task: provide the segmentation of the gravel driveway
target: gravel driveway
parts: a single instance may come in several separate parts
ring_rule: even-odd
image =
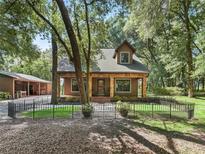
[[[0,154],[11,154],[15,153],[22,154],[35,154],[48,153],[59,154],[57,153],[66,154],[92,154],[99,153],[97,154],[125,153],[129,154],[136,153],[157,153],[161,154],[178,153],[187,153],[191,154],[193,153],[202,154],[205,150],[205,134],[185,134],[161,131],[150,126],[123,119],[111,120],[100,120],[96,118],[94,119],[57,120],[42,120],[34,121],[27,119],[18,119],[14,121],[8,121],[0,124]]]

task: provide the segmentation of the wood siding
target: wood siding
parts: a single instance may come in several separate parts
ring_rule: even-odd
[[[90,76],[92,80],[90,80],[92,88],[90,88],[90,96],[98,96],[97,80],[100,79],[104,79],[105,81],[105,96],[107,96],[112,97],[116,95],[121,96],[138,96],[138,79],[142,79],[143,80],[142,85],[142,91],[143,97],[146,97],[146,82],[147,74],[139,73],[90,73]],[[71,72],[70,73],[66,72],[67,73],[61,73],[59,77],[64,78],[64,95],[78,96],[79,94],[79,92],[72,92],[71,89],[71,79],[74,78],[75,78],[75,73]],[[115,91],[115,80],[120,78],[125,79],[131,79],[131,92],[129,93],[123,93],[121,92],[119,93]]]
[[[124,51],[131,53],[129,54],[130,56],[130,63],[134,62],[133,61],[133,50],[125,44],[123,45],[118,49],[116,57],[117,59],[117,63],[120,64],[120,53],[122,52],[126,52]]]
[[[12,97],[14,97],[14,79],[10,77],[2,76],[0,76],[0,91],[7,92],[9,92]]]

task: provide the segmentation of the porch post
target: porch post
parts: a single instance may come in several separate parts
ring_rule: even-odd
[[[136,86],[136,97],[139,97],[138,90],[138,85],[139,87],[138,82],[138,78],[135,78]]]
[[[89,82],[89,90],[88,88],[89,98],[93,97],[92,96],[92,75],[90,75]]]
[[[113,97],[114,95],[114,78],[112,77],[110,77],[110,97]]]
[[[13,99],[15,98],[15,80],[13,80],[12,95]]]
[[[142,87],[143,85],[142,92],[142,96],[145,97],[146,97],[146,88],[147,82],[146,81],[146,77],[147,76],[143,77],[143,83]]]
[[[57,75],[57,97],[60,97],[60,77],[61,76]],[[64,84],[64,86],[65,86],[65,85]]]
[[[39,83],[39,89],[38,87],[39,91],[39,95],[41,95],[40,90],[40,81]]]
[[[27,92],[28,90],[27,94],[29,97],[30,93],[30,90],[29,85],[30,87],[30,82],[28,82],[27,85]]]

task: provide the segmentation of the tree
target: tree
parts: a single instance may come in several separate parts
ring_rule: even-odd
[[[200,48],[196,45],[194,36],[198,33],[203,24],[197,20],[200,19],[205,19],[201,16],[204,11],[203,6],[205,2],[197,1],[191,1],[187,0],[177,1],[174,0],[170,1],[158,0],[153,3],[147,0],[137,0],[132,3],[130,17],[125,29],[134,30],[140,37],[144,41],[148,39],[152,39],[152,48],[149,54],[144,57],[153,59],[153,55],[157,57],[157,62],[161,64],[156,67],[159,71],[161,66],[166,69],[162,69],[163,73],[164,72],[162,80],[165,77],[167,81],[167,85],[177,85],[177,80],[181,80],[185,89],[188,88],[188,96],[191,97],[193,96],[193,73],[194,69],[193,56],[196,50],[200,52]],[[150,53],[154,51],[154,54]],[[169,80],[172,79],[173,81]]]
[[[2,65],[1,69],[5,69],[4,68],[3,64],[7,62],[5,61],[6,57],[18,57],[23,59],[24,58],[28,57],[33,58],[38,57],[38,51],[34,45],[32,44],[33,38],[37,31],[36,32],[35,26],[32,25],[32,21],[29,16],[24,16],[30,13],[28,8],[24,8],[20,9],[21,8],[21,4],[20,4],[15,1],[1,1],[0,4],[0,21],[1,19],[0,26],[0,45],[1,43],[0,50],[0,62]]]
[[[46,50],[48,51],[41,51],[39,57],[34,59],[30,59],[25,57],[24,59],[16,58],[15,57],[15,61],[13,61],[13,57],[7,59],[9,64],[5,64],[9,67],[6,69],[13,71],[11,72],[16,72],[33,75],[34,76],[47,80],[51,80],[51,72],[50,74],[51,69],[51,65],[52,59],[51,55],[50,50]]]

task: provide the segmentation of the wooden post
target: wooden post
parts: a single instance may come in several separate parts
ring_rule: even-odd
[[[92,94],[92,76],[90,74],[89,83],[89,87],[88,91],[89,93],[89,97],[91,100]]]
[[[41,94],[40,91],[40,81],[39,83],[39,88],[38,86],[39,94],[40,95]]]
[[[28,82],[27,85],[28,86],[27,89],[28,90],[27,94],[29,97],[30,93],[30,90],[29,85],[30,87],[30,82]]]
[[[12,96],[14,100],[15,98],[15,80],[13,80],[13,85],[12,89],[13,87],[12,92]]]
[[[145,97],[146,97],[146,85],[147,87],[146,77],[143,77],[142,90],[142,96]]]
[[[114,78],[112,77],[110,77],[110,97],[113,97],[114,95]]]

